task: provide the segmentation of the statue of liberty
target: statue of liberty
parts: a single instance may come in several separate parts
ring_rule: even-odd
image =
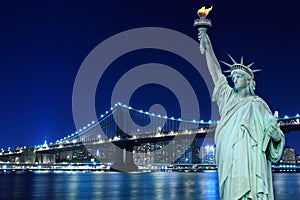
[[[278,114],[277,112],[273,115],[265,101],[254,93],[255,87],[254,72],[259,71],[249,68],[254,64],[244,65],[243,56],[239,62],[235,61],[231,56],[229,56],[233,63],[230,64],[220,61],[231,68],[225,72],[230,72],[229,76],[234,84],[234,88],[230,87],[223,73],[213,50],[211,42],[206,32],[206,28],[199,29],[200,52],[205,55],[209,71],[215,84],[212,99],[217,103],[221,118],[215,132],[216,154],[216,160],[218,169],[219,189],[221,199],[228,200],[253,199],[258,200],[267,200],[274,199],[272,181],[271,163],[279,160],[284,146],[285,138],[277,123]]]

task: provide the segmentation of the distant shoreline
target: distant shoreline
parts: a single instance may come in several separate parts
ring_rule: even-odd
[[[92,163],[52,163],[48,164],[28,163],[0,163],[0,173],[15,172],[70,172],[74,171],[83,172],[110,172],[110,164]],[[139,169],[138,172],[213,172],[218,170],[215,164],[173,164],[171,165],[158,164],[154,165],[139,165]],[[300,173],[300,164],[272,164],[272,171],[276,173]]]

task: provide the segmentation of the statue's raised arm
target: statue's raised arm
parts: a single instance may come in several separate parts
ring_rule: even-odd
[[[222,74],[221,68],[219,63],[216,57],[209,37],[206,32],[207,31],[202,31],[200,30],[198,34],[198,38],[200,43],[200,50],[201,54],[205,54],[209,71],[212,77],[214,84],[215,84]]]

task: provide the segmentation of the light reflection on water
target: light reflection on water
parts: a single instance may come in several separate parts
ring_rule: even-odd
[[[300,173],[277,173],[273,174],[273,179],[274,195],[276,200],[299,200],[300,198]]]
[[[47,173],[12,173],[0,174],[0,199],[61,199],[65,200],[72,199],[108,199],[112,200],[117,199],[127,200],[148,199],[160,200],[161,199],[179,200],[199,199],[212,200],[219,199],[217,174],[216,172],[210,173],[153,173],[84,173],[80,172],[64,173],[56,173],[51,172]],[[274,174],[274,185],[275,199],[299,199],[300,195],[300,174],[279,174]]]

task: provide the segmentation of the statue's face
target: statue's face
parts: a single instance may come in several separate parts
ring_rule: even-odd
[[[232,78],[232,80],[234,84],[234,88],[238,91],[240,91],[242,89],[246,88],[248,84],[247,81],[246,77],[242,74],[237,72],[235,73],[233,73]]]

